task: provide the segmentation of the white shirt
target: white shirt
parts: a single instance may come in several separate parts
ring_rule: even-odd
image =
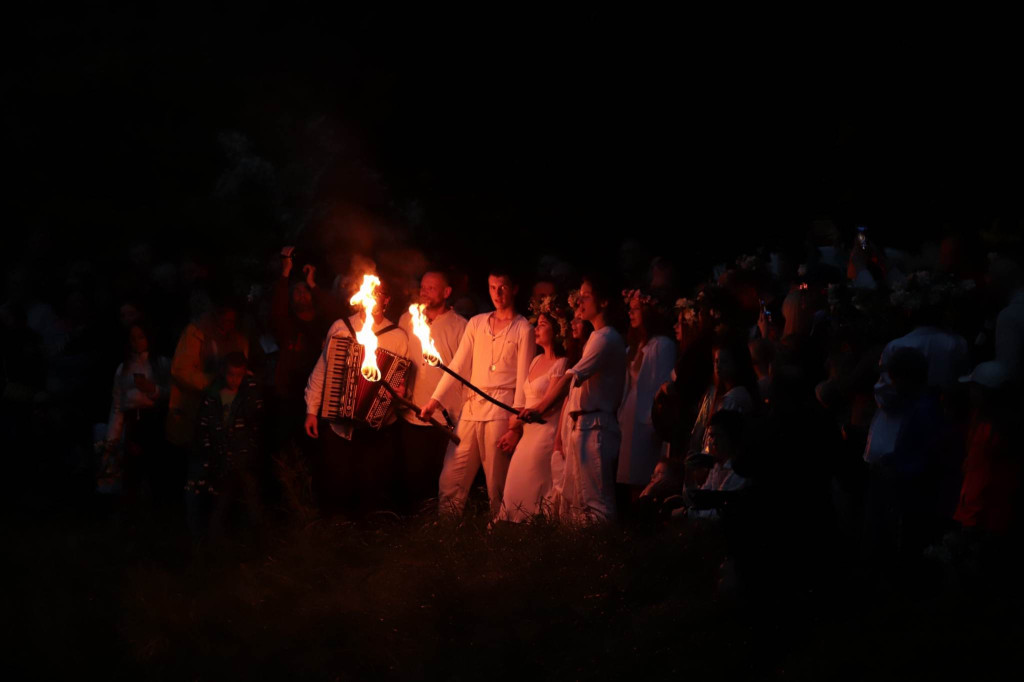
[[[483,313],[470,319],[454,356],[446,366],[494,398],[517,409],[525,408],[525,386],[531,361],[537,352],[533,328],[523,316],[517,314],[511,322],[496,334],[491,333],[489,322],[494,313]],[[466,390],[461,419],[471,421],[490,421],[509,418],[510,414],[471,390]],[[439,381],[431,397],[446,405],[451,399],[450,392],[462,387],[458,381],[446,373]]]
[[[732,459],[722,463],[715,463],[699,490],[712,491],[735,491],[744,488],[747,484],[747,479],[735,474],[732,467]],[[716,518],[718,514],[717,509],[691,510],[688,514],[694,518]]]
[[[731,458],[723,463],[715,463],[701,486],[700,490],[723,491],[734,491],[742,488],[748,483],[746,479],[734,473]]]
[[[864,461],[875,462],[893,452],[903,420],[899,397],[888,375],[887,368],[895,352],[902,348],[915,348],[924,355],[928,363],[928,383],[930,387],[945,388],[954,385],[959,377],[967,371],[968,351],[966,341],[961,337],[934,327],[918,327],[908,334],[890,342],[884,349],[880,359],[881,373],[874,387],[875,401],[879,408],[873,416],[864,452]]]
[[[308,379],[305,391],[306,413],[319,415],[321,406],[326,371],[328,340],[334,336],[351,336],[344,320],[340,319],[334,322],[326,335],[321,354]],[[406,334],[402,329],[398,328],[378,337],[378,346],[397,355],[408,358],[409,346]],[[332,429],[338,436],[351,440],[352,431],[351,424],[331,424]],[[363,323],[363,313],[358,313],[348,318],[354,329],[360,329]],[[390,320],[384,318],[378,325],[375,321],[372,328],[375,333],[393,324]],[[396,419],[393,412],[385,423],[393,423]]]
[[[163,376],[155,376],[147,352],[130,360],[127,368],[123,363],[119,365],[114,375],[111,410],[109,415],[106,439],[110,441],[119,441],[124,433],[124,413],[132,410],[153,408],[158,401],[167,397],[169,389],[166,381],[170,374],[170,361],[162,356],[157,359],[157,366]],[[151,398],[136,387],[134,381],[134,374],[141,374],[157,386],[157,398]]]
[[[584,347],[581,358],[568,372],[574,375],[567,400],[567,413],[604,413],[615,415],[623,396],[627,363],[626,345],[620,334],[609,324],[591,334]]]
[[[1024,372],[1024,289],[1020,289],[1012,296],[1008,305],[998,314],[995,330],[995,358],[1007,367],[1012,381],[1020,381]]]
[[[407,378],[407,389],[410,400],[421,408],[429,401],[441,378],[446,375],[440,368],[429,365],[422,357],[422,345],[413,332],[411,315],[407,312],[400,317],[399,325],[407,334],[409,349],[409,358],[412,362]],[[449,309],[437,316],[432,322],[428,321],[431,339],[440,354],[442,363],[449,367],[457,350],[467,325],[467,320],[453,310]],[[460,384],[447,393],[446,400],[443,405],[453,419],[458,418],[464,396]],[[400,415],[409,423],[420,426],[426,426],[410,409],[400,409]]]
[[[881,356],[880,363],[883,369],[887,367],[894,353],[901,348],[914,348],[920,351],[928,361],[928,383],[930,387],[947,388],[956,384],[959,377],[968,371],[968,348],[966,340],[959,336],[935,327],[922,326],[916,328],[908,334],[888,343]]]

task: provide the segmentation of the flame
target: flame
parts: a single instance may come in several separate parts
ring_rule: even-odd
[[[380,279],[373,275],[364,275],[362,284],[359,290],[350,300],[350,304],[364,307],[365,317],[362,328],[356,332],[356,339],[364,348],[364,355],[361,370],[362,375],[367,381],[376,382],[380,380],[381,374],[376,362],[377,338],[372,328],[373,324],[373,311],[376,306],[375,291],[380,284]]]
[[[413,331],[416,337],[420,340],[422,349],[422,354],[425,361],[432,366],[437,366],[441,361],[440,355],[430,336],[430,330],[425,315],[423,314],[424,304],[414,304],[409,306],[409,312],[411,316]]]

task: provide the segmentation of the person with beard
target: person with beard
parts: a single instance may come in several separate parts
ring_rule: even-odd
[[[488,278],[489,292],[495,311],[474,316],[470,321],[449,367],[492,397],[519,410],[525,407],[525,384],[536,348],[533,330],[526,318],[516,312],[514,302],[519,286],[508,270],[492,268]],[[463,513],[473,480],[482,465],[484,469],[492,518],[499,512],[511,454],[515,449],[522,434],[511,422],[509,413],[474,393],[469,393],[463,407],[458,432],[461,442],[445,460],[439,482],[439,512],[459,515]],[[428,419],[448,398],[450,391],[462,389],[453,377],[445,375],[439,382],[430,400],[422,407],[421,418]]]
[[[402,480],[404,503],[409,510],[413,510],[424,501],[436,495],[439,476],[446,456],[454,455],[455,444],[438,431],[428,427],[412,410],[403,408],[398,411],[402,419],[398,423],[399,442],[398,465]],[[451,363],[467,326],[466,319],[454,311],[449,304],[452,288],[445,273],[439,270],[430,270],[423,275],[420,282],[419,302],[424,306],[422,311],[430,328],[430,336],[445,366]],[[407,311],[399,319],[399,327],[406,332],[409,342],[409,357],[412,362],[407,375],[407,390],[412,404],[423,406],[429,401],[444,373],[441,369],[430,365],[423,360],[421,343],[413,331],[411,314]],[[458,419],[463,400],[461,387],[454,387],[445,397],[443,408],[453,419]]]

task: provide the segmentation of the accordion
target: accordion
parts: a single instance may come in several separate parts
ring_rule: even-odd
[[[381,373],[381,382],[368,382],[360,372],[365,348],[352,337],[338,335],[330,338],[328,342],[326,371],[320,416],[332,421],[364,425],[374,429],[380,429],[392,405],[392,394],[379,384],[385,382],[396,390],[410,367],[410,360],[379,347],[376,351],[376,360]]]

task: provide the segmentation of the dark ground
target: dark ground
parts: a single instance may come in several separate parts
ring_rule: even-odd
[[[716,589],[724,541],[716,528],[615,526],[571,530],[544,523],[487,530],[483,514],[472,514],[459,526],[435,524],[432,513],[405,519],[384,513],[359,524],[319,520],[305,508],[281,509],[260,539],[202,548],[145,514],[135,520],[84,498],[79,503],[5,515],[4,529],[9,588],[5,615],[8,664],[38,677],[71,676],[87,671],[129,679],[224,679],[247,678],[345,679],[679,679],[910,679],[968,677],[999,672],[1011,659],[1022,634],[1020,590],[978,580],[961,580],[937,567],[909,592],[868,591],[858,579],[836,578],[819,594],[779,595],[761,608],[740,606]]]

